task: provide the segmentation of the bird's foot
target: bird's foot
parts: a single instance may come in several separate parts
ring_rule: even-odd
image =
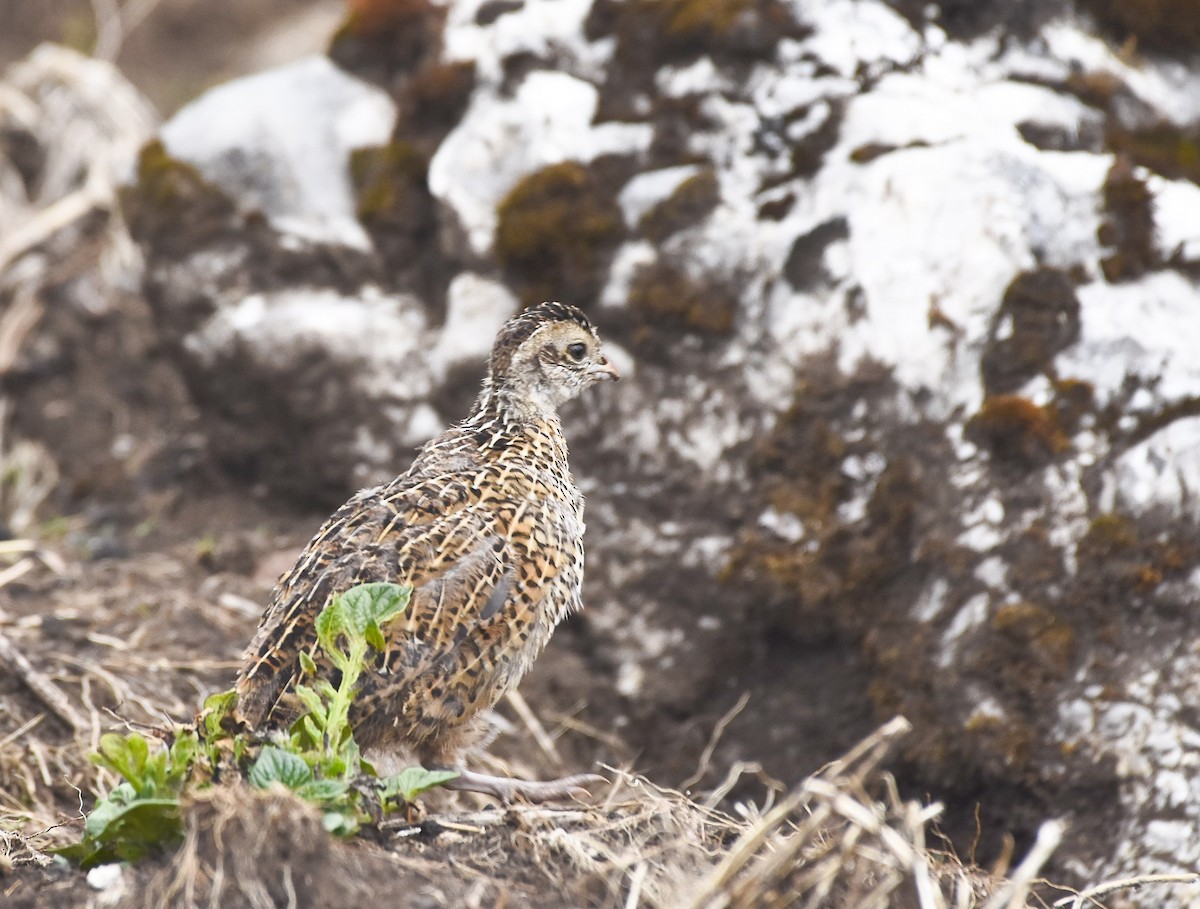
[[[518,799],[533,803],[570,799],[583,800],[590,796],[587,785],[608,782],[604,777],[591,773],[578,774],[551,781],[529,781],[478,773],[467,770],[458,770],[459,776],[443,784],[444,788],[481,793],[495,797],[505,806]]]

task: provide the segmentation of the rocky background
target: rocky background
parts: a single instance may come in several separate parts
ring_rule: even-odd
[[[45,45],[9,68],[0,87],[0,366],[5,397],[3,514],[11,532],[143,575],[154,559],[175,558],[155,590],[187,588],[188,612],[230,623],[207,678],[224,685],[274,577],[333,505],[404,468],[416,446],[467,411],[496,327],[522,305],[551,297],[578,303],[593,317],[627,380],[575,402],[565,417],[576,475],[588,498],[587,611],[564,627],[522,691],[534,711],[559,723],[565,764],[629,761],[653,780],[757,798],[765,785],[794,784],[893,714],[915,724],[895,771],[902,791],[947,802],[943,829],[958,852],[987,864],[1024,849],[1045,817],[1070,823],[1049,875],[1066,881],[1195,870],[1200,864],[1200,658],[1195,631],[1200,579],[1200,294],[1200,12],[1187,0],[979,3],[864,0],[395,0],[353,3],[317,54],[217,85],[161,122],[153,105],[110,64]],[[40,566],[0,588],[0,608],[27,614]],[[1197,886],[1134,894],[1121,906],[1192,906]],[[155,77],[141,77],[163,110],[176,104]],[[495,748],[521,754],[519,737],[500,737]]]

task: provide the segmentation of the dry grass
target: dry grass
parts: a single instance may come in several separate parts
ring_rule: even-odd
[[[175,854],[145,861],[124,874],[122,905],[248,906],[303,905],[327,905],[351,895],[351,905],[399,892],[410,898],[395,905],[709,907],[1012,907],[1024,905],[1024,886],[998,892],[987,877],[926,846],[926,826],[939,809],[901,800],[883,766],[889,750],[908,728],[896,719],[846,756],[779,797],[726,812],[627,772],[609,768],[612,785],[590,806],[463,810],[470,798],[446,793],[428,799],[424,818],[386,820],[376,834],[347,842],[330,839],[313,809],[284,793],[256,793],[227,785],[196,795],[186,809],[188,837]],[[188,715],[203,693],[225,683],[232,665],[218,659],[248,637],[254,620],[228,614],[192,591],[201,586],[183,551],[112,562],[68,566],[61,575],[40,564],[21,580],[29,595],[0,602],[9,613],[0,628],[33,672],[11,675],[0,689],[0,715],[1,869],[0,893],[34,893],[46,871],[44,850],[79,836],[80,809],[114,782],[85,759],[101,732],[130,720],[148,724]],[[521,734],[541,738],[542,766],[519,769],[543,774],[557,762],[554,739],[525,732],[542,726],[532,706],[520,705]],[[69,707],[59,717],[42,686],[51,685]],[[68,887],[55,905],[82,906],[84,898]]]
[[[402,885],[411,900],[400,905],[561,905],[717,909],[784,907],[913,907],[917,909],[1013,909],[1027,905],[1027,887],[1053,847],[1054,825],[1010,881],[994,881],[951,856],[925,847],[926,826],[940,809],[899,800],[881,764],[892,745],[907,732],[907,722],[897,718],[849,754],[802,783],[767,811],[744,808],[742,818],[704,807],[677,792],[658,787],[643,778],[615,771],[612,789],[596,805],[562,808],[527,806],[466,812],[443,811],[414,822],[384,821],[375,842],[331,840],[323,831],[316,811],[284,792],[256,793],[228,785],[197,795],[187,809],[187,839],[173,858],[137,872],[129,883],[132,905],[231,906],[327,905],[332,900],[359,902]]]

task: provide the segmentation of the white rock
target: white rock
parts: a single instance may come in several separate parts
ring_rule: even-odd
[[[1121,508],[1137,513],[1151,506],[1158,505],[1193,514],[1200,512],[1196,497],[1200,484],[1200,417],[1189,417],[1171,423],[1120,455],[1115,464],[1117,499]]]
[[[1200,260],[1200,187],[1190,181],[1170,180],[1152,174],[1146,181],[1154,196],[1154,216],[1159,254],[1165,258],[1179,254],[1185,262],[1196,262]]]
[[[439,147],[429,166],[429,190],[456,213],[476,254],[485,254],[492,245],[499,203],[521,178],[546,166],[572,160],[587,162],[606,153],[631,153],[648,147],[652,134],[651,127],[639,124],[593,123],[598,100],[597,89],[589,83],[563,72],[537,71],[529,74],[512,97],[503,97],[497,90],[478,89],[465,116]]]
[[[618,202],[622,209],[627,227],[636,227],[642,216],[656,205],[665,200],[685,181],[700,172],[701,168],[697,165],[681,165],[642,173],[631,179],[622,190],[618,197]]]
[[[882,63],[903,64],[913,60],[921,49],[921,39],[905,19],[882,3],[860,3],[853,0],[803,0],[797,3],[801,20],[814,27],[814,34],[804,44],[826,64],[845,76],[854,76],[861,65]]]
[[[368,287],[355,297],[345,297],[333,290],[297,288],[247,296],[235,305],[219,310],[202,328],[185,339],[186,349],[208,365],[237,348],[273,368],[286,369],[302,361],[311,351],[319,350],[323,356],[358,366],[359,385],[368,395],[413,400],[427,395],[431,388],[426,350],[426,320],[418,302],[410,297],[392,297]]]
[[[470,272],[455,276],[448,289],[446,321],[434,352],[435,368],[442,372],[447,368],[464,362],[486,363],[497,332],[503,323],[519,309],[519,302],[504,284]]]
[[[184,107],[162,129],[162,140],[170,155],[192,164],[243,206],[260,209],[277,229],[304,239],[368,249],[371,242],[358,220],[349,174],[349,153],[354,149],[388,142],[397,116],[395,106],[387,93],[340,70],[323,55],[224,84]]]
[[[952,664],[965,635],[971,630],[983,624],[987,619],[989,607],[989,598],[987,594],[981,593],[974,596],[959,608],[943,634],[941,646],[938,653],[938,662],[944,668]]]

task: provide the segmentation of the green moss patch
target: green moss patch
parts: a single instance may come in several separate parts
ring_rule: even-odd
[[[1020,395],[1003,394],[987,398],[978,412],[966,424],[966,436],[986,448],[996,457],[1002,460],[1031,466],[1043,463],[1066,451],[1070,444],[1054,406],[1040,406]]]
[[[629,290],[628,306],[637,324],[633,340],[641,346],[671,339],[681,331],[712,338],[728,337],[733,331],[738,302],[734,291],[716,280],[710,281],[692,277],[681,267],[666,261],[661,261],[641,268],[636,274]]]
[[[1014,392],[1029,380],[1041,374],[1052,374],[1054,357],[1077,340],[1080,332],[1080,306],[1073,276],[1060,269],[1044,267],[1018,274],[1006,289],[989,334],[989,338],[981,359],[981,369],[985,390],[990,396]]]
[[[1106,278],[1113,282],[1135,279],[1157,265],[1159,258],[1155,245],[1153,199],[1146,182],[1135,175],[1132,159],[1120,154],[1108,173],[1103,188],[1105,217],[1098,231],[1098,240],[1111,251],[1101,259],[1101,266]]]
[[[615,188],[582,163],[570,161],[549,166],[522,179],[499,204],[495,254],[516,282],[525,303],[562,298],[585,304],[594,298],[600,286],[601,269],[625,234],[622,212],[615,199]]]
[[[170,156],[161,141],[155,140],[144,146],[139,155],[135,183],[121,189],[119,195],[121,209],[133,237],[158,252],[170,256],[182,256],[204,245],[239,221],[235,205],[220,189],[203,178],[195,167]]]
[[[436,207],[427,183],[427,158],[414,143],[394,141],[387,145],[357,149],[351,154],[350,171],[358,217],[372,237],[376,247],[388,262],[413,265],[410,271],[436,267]]]
[[[720,186],[714,171],[709,167],[682,181],[669,197],[647,211],[639,221],[638,230],[653,242],[660,243],[675,233],[699,222],[709,215],[720,201]]]

